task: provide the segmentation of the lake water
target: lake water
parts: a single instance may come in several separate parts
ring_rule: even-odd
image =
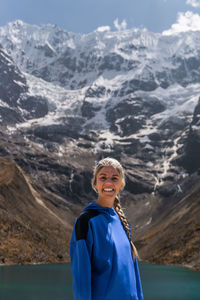
[[[0,266],[0,300],[73,300],[72,289],[72,278],[70,266],[69,264],[56,264],[52,265],[19,266]],[[140,263],[140,269],[145,300],[200,300],[200,272],[193,271],[180,267],[164,266],[152,265],[144,263]]]

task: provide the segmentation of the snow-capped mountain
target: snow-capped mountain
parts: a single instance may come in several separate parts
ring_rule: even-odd
[[[177,154],[177,150],[183,145],[182,141],[192,120],[193,112],[197,104],[200,93],[199,81],[200,77],[200,41],[199,32],[188,32],[172,36],[166,36],[136,29],[117,32],[103,31],[95,31],[86,35],[78,35],[64,31],[53,25],[35,26],[26,24],[21,21],[17,21],[0,28],[0,42],[17,67],[26,79],[28,92],[22,93],[18,100],[18,107],[24,120],[30,120],[17,126],[33,132],[35,136],[41,136],[41,132],[48,131],[53,139],[63,140],[68,131],[72,137],[77,132],[84,134],[97,129],[101,137],[93,150],[97,151],[102,148],[117,149],[123,145],[123,149],[151,163],[156,160],[156,167],[159,173],[163,169],[163,178],[167,173],[172,161]],[[54,137],[54,130],[62,138]]]
[[[0,28],[0,42],[2,46],[1,54],[2,76],[9,79],[12,84],[4,101],[4,94],[5,81],[2,81],[1,98],[5,106],[15,103],[16,127],[9,130],[22,130],[26,137],[44,146],[46,141],[58,143],[55,147],[58,155],[62,154],[60,142],[67,145],[68,138],[75,138],[73,144],[77,146],[77,141],[81,136],[89,134],[93,136],[90,143],[81,141],[82,148],[91,147],[91,152],[95,154],[105,150],[112,153],[120,152],[131,155],[141,163],[146,165],[146,171],[150,169],[152,186],[150,190],[157,188],[163,184],[163,180],[174,179],[174,173],[186,173],[191,170],[184,158],[185,144],[191,133],[191,128],[194,110],[198,103],[200,92],[200,41],[199,32],[189,32],[168,36],[137,29],[114,32],[97,30],[87,35],[80,35],[67,32],[60,29],[54,25],[35,26],[26,24],[21,21],[16,21]],[[13,88],[17,84],[19,93]],[[9,72],[21,78],[16,79]],[[195,167],[200,166],[199,160]],[[2,123],[6,124],[3,116]],[[11,97],[9,91],[14,93]],[[6,58],[8,71],[6,70]]]
[[[29,174],[37,187],[44,192],[44,188],[63,199],[74,200],[74,205],[89,201],[88,197],[94,197],[90,184],[93,162],[103,156],[112,156],[120,159],[126,170],[126,189],[125,193],[135,204],[134,215],[130,214],[130,219],[134,218],[142,233],[152,226],[157,213],[162,211],[166,205],[164,201],[169,195],[173,200],[187,192],[188,174],[194,174],[200,167],[199,145],[200,125],[199,121],[200,85],[200,32],[186,32],[168,36],[137,29],[115,32],[98,30],[86,35],[75,34],[60,29],[54,25],[37,26],[26,24],[21,21],[16,21],[0,28],[0,110],[2,134],[1,155],[10,155]]]
[[[199,32],[187,32],[172,36],[167,36],[136,29],[117,32],[103,31],[95,31],[89,34],[83,35],[74,34],[64,31],[53,25],[45,25],[41,27],[26,24],[21,21],[15,21],[0,29],[0,41],[6,49],[21,70],[43,79],[57,84],[63,86],[68,89],[76,89],[92,85],[99,79],[100,75],[107,79],[114,79],[117,75],[123,85],[122,93],[126,94],[130,89],[134,91],[142,89],[148,91],[153,90],[160,86],[166,88],[170,85],[176,83],[185,86],[191,83],[199,82],[199,73],[200,41]],[[114,89],[115,95],[119,93],[118,88]]]

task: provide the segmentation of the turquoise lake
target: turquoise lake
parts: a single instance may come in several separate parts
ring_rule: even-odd
[[[72,287],[72,278],[70,266],[69,264],[53,264],[49,265],[19,266],[0,266],[0,300],[73,300]],[[143,263],[139,263],[145,300],[200,300],[200,272],[193,271],[180,267],[154,265]]]

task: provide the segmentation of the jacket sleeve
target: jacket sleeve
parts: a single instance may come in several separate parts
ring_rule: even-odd
[[[135,270],[136,283],[137,291],[138,300],[144,300],[143,295],[141,282],[140,277],[139,269],[137,259],[135,256],[134,266]]]
[[[71,266],[72,270],[73,280],[73,288],[74,300],[91,300],[91,257],[93,241],[92,233],[91,228],[89,224],[87,224],[87,229],[85,226],[83,220],[79,219],[75,221],[74,228],[72,234],[70,245]]]

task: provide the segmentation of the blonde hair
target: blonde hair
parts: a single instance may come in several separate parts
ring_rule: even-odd
[[[121,176],[124,183],[125,185],[125,177],[124,170],[121,164],[115,159],[108,157],[99,161],[95,166],[93,174],[92,185],[93,188],[96,192],[95,184],[96,186],[96,177],[98,173],[103,167],[110,166],[114,167],[119,173]],[[139,258],[138,252],[131,239],[131,230],[128,222],[122,208],[120,203],[120,199],[118,195],[115,197],[114,204],[114,208],[118,215],[120,219],[126,233],[131,246],[131,248],[133,259],[136,257]]]

